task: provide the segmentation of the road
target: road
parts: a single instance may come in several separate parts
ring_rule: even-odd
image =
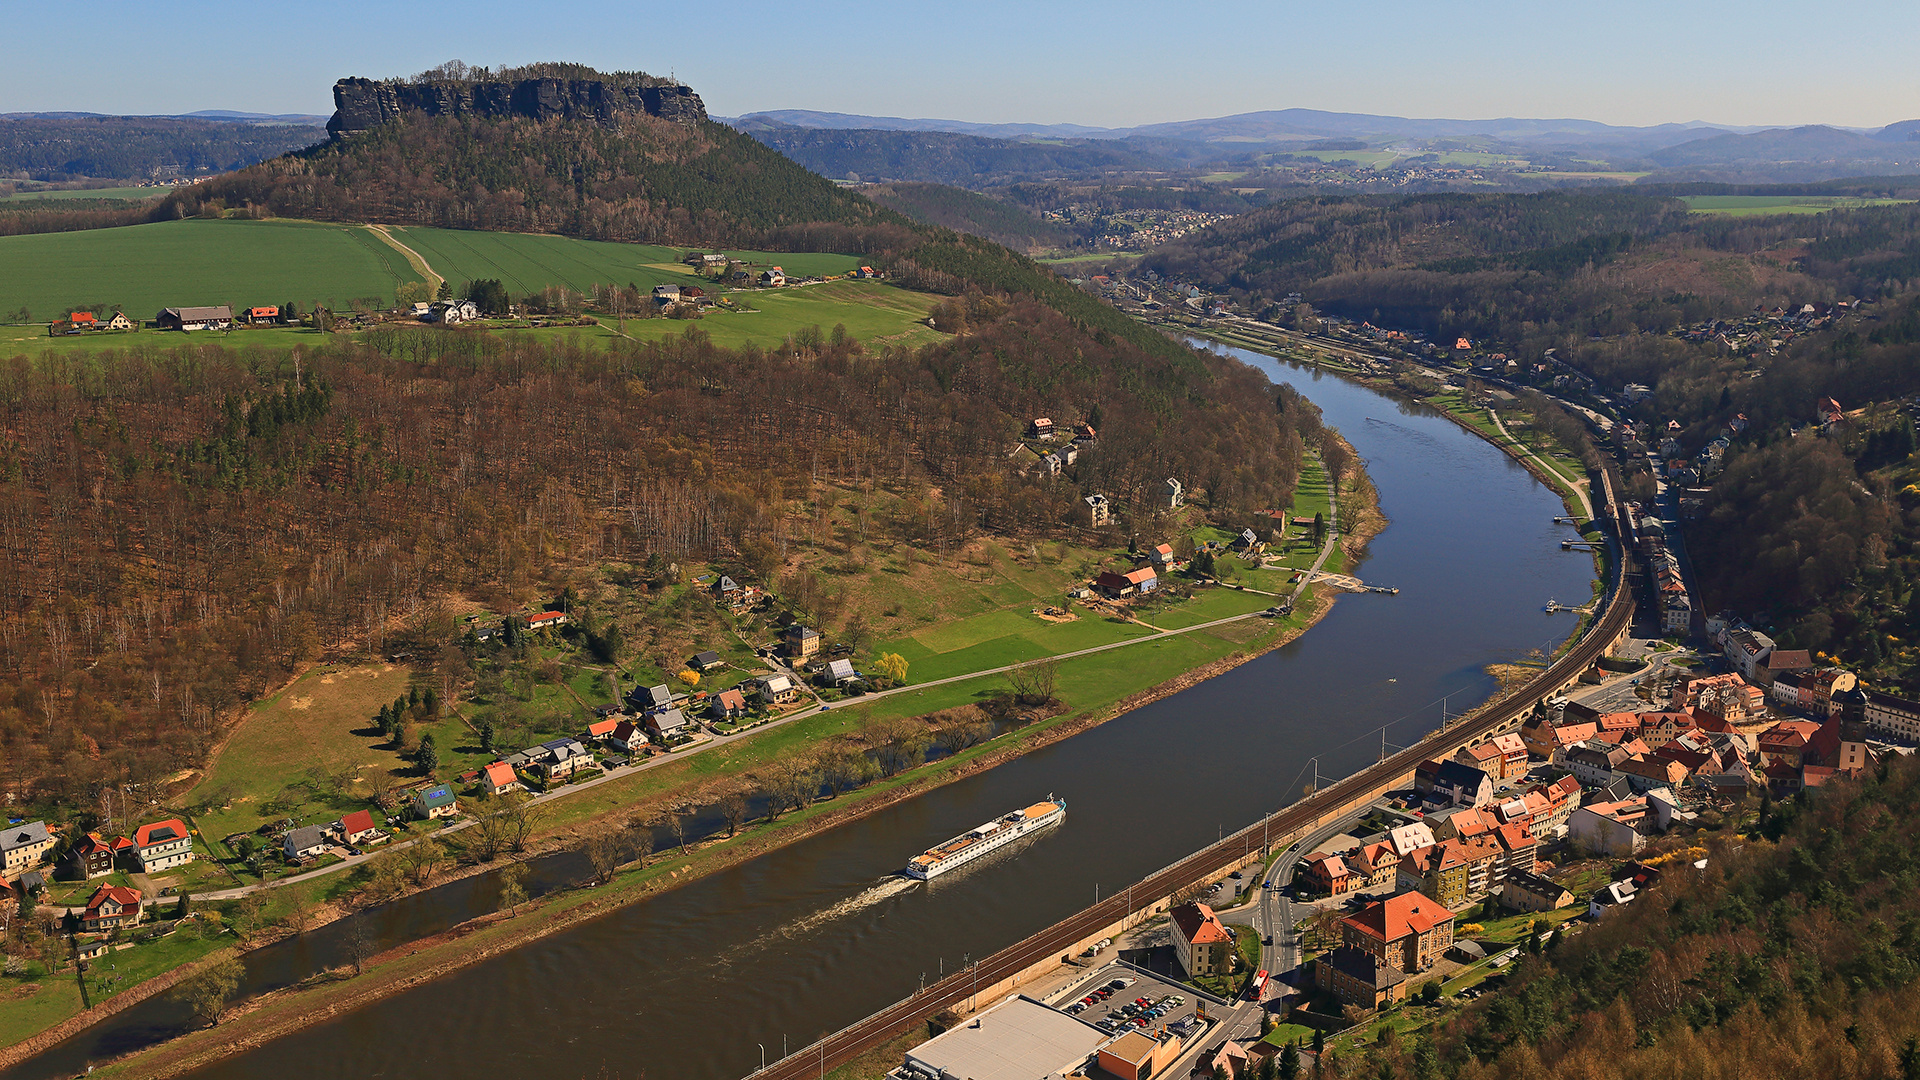
[[[532,803],[538,805],[574,795],[642,771],[663,766],[814,715],[831,707],[821,703],[744,731],[710,736],[707,740],[672,754],[661,755],[532,797]],[[1132,638],[1060,654],[1041,660],[1011,664],[966,674],[873,692],[863,696],[861,702],[1002,674],[1036,663],[1069,660],[1142,643],[1219,627],[1249,619],[1266,617],[1263,611],[1229,616],[1175,629],[1158,629],[1154,635]],[[197,901],[236,899],[261,889],[276,888],[351,870],[384,851],[405,849],[420,841],[423,837],[391,845],[320,868],[263,884],[193,893],[191,899]],[[462,818],[430,836],[438,837],[470,827],[476,819]],[[1331,537],[1315,566],[1315,570],[1325,561],[1332,544]]]
[[[1035,934],[752,1074],[753,1080],[800,1080],[817,1077],[945,1009],[964,1007],[980,988],[995,985],[1043,962],[1066,956],[1076,945],[1134,913],[1133,896],[1156,901],[1218,872],[1220,868],[1262,852],[1268,837],[1305,829],[1326,813],[1411,773],[1421,759],[1450,756],[1455,747],[1502,729],[1520,719],[1540,699],[1593,664],[1615,637],[1629,625],[1634,603],[1617,576],[1606,609],[1589,634],[1541,674],[1504,701],[1469,720],[1459,722],[1258,822]],[[1247,1010],[1235,1010],[1236,1021],[1243,1020]]]

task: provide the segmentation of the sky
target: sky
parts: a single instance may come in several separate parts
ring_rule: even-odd
[[[193,5],[108,0],[88,7],[82,47],[13,49],[0,73],[0,110],[165,114],[211,109],[328,114],[337,77],[407,75],[452,59],[488,66],[550,59],[676,76],[699,92],[713,116],[790,108],[987,122],[1071,123],[1115,127],[1293,107],[1420,117],[1573,117],[1629,126],[1700,120],[1723,124],[1876,126],[1920,116],[1920,67],[1910,57],[1920,33],[1920,4],[1909,0],[1858,0],[1839,9],[1803,0],[1369,0],[1196,4],[971,0],[967,3],[832,4],[741,0],[725,5],[467,0],[455,5],[355,0],[300,5],[201,0]],[[75,12],[64,5],[0,0],[0,16],[17,42],[73,41]]]

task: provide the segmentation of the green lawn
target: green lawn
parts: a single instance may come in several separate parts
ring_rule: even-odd
[[[421,227],[394,228],[392,232],[400,241],[417,252],[457,289],[470,279],[499,279],[515,297],[537,291],[548,285],[562,285],[586,293],[595,284],[639,285],[644,291],[663,283],[694,284],[701,278],[681,262],[685,250],[660,246],[586,240],[543,234],[488,232]],[[860,257],[830,253],[731,252],[727,254],[753,265],[779,265],[791,276],[827,276],[849,272],[861,265]]]
[[[115,952],[91,962],[87,975],[87,1001],[96,1004],[139,983],[209,954],[225,943],[217,934],[210,940],[196,929],[181,931],[160,940]],[[0,1010],[0,1046],[9,1046],[78,1014],[84,1006],[76,968],[70,961],[61,972],[29,978],[0,978],[0,995],[6,999],[6,1008]],[[38,989],[20,994],[29,985]]]
[[[928,294],[913,292],[872,280],[847,280],[785,289],[732,292],[725,295],[754,309],[735,311],[709,309],[698,322],[667,319],[630,320],[624,324],[628,337],[657,338],[682,334],[694,326],[718,346],[737,347],[753,341],[764,348],[775,346],[795,333],[816,326],[824,333],[841,324],[857,340],[919,345],[944,337],[922,323],[938,298]]]
[[[171,191],[171,186],[157,187],[115,187],[84,189],[47,189],[16,192],[8,195],[0,195],[0,202],[16,202],[45,200],[96,199],[142,200],[161,197]]]
[[[361,227],[294,221],[199,220],[194,219],[106,229],[0,237],[0,312],[11,313],[23,307],[42,322],[75,310],[123,310],[134,320],[150,320],[162,307],[190,305],[276,305],[289,300],[306,308],[316,302],[344,310],[354,298],[376,298],[382,306],[392,303],[397,284],[420,280],[402,255]]]
[[[209,809],[196,822],[209,844],[237,832],[251,831],[268,821],[290,816],[297,821],[332,820],[344,812],[368,806],[373,782],[384,775],[408,784],[424,780],[372,727],[379,708],[407,692],[411,674],[405,666],[374,664],[355,667],[324,667],[307,673],[285,690],[255,705],[253,717],[239,728],[220,753],[209,775],[187,795],[187,804],[206,803]],[[418,730],[433,733],[441,755],[441,776],[451,776],[490,757],[478,753],[475,741],[458,717],[450,715]],[[310,770],[348,779],[338,790],[310,781]]]
[[[1834,196],[1699,195],[1681,197],[1692,212],[1736,216],[1778,215],[1783,214],[1800,215],[1819,214],[1835,209],[1850,209],[1874,206],[1898,205],[1912,200]]]

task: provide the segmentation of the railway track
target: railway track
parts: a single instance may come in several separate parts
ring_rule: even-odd
[[[1450,756],[1458,747],[1495,732],[1592,665],[1631,620],[1634,602],[1621,571],[1602,617],[1579,643],[1509,698],[1479,716],[1447,728],[1272,815],[1143,879],[1132,887],[1075,914],[821,1040],[751,1074],[748,1080],[817,1080],[828,1071],[938,1013],[962,1005],[981,988],[994,986],[1051,956],[1064,955],[1077,943],[1133,913],[1133,895],[1154,903],[1262,849],[1268,836],[1284,836],[1306,827],[1325,814],[1414,770],[1420,761],[1433,756]]]

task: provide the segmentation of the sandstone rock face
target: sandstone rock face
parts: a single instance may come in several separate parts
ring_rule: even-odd
[[[708,118],[702,100],[689,87],[667,83],[656,85],[619,85],[598,81],[543,78],[511,82],[427,83],[349,78],[337,81],[334,88],[336,110],[326,128],[337,139],[387,123],[410,110],[436,115],[514,116],[535,119],[589,119],[609,125],[621,114],[638,112],[690,125]]]

